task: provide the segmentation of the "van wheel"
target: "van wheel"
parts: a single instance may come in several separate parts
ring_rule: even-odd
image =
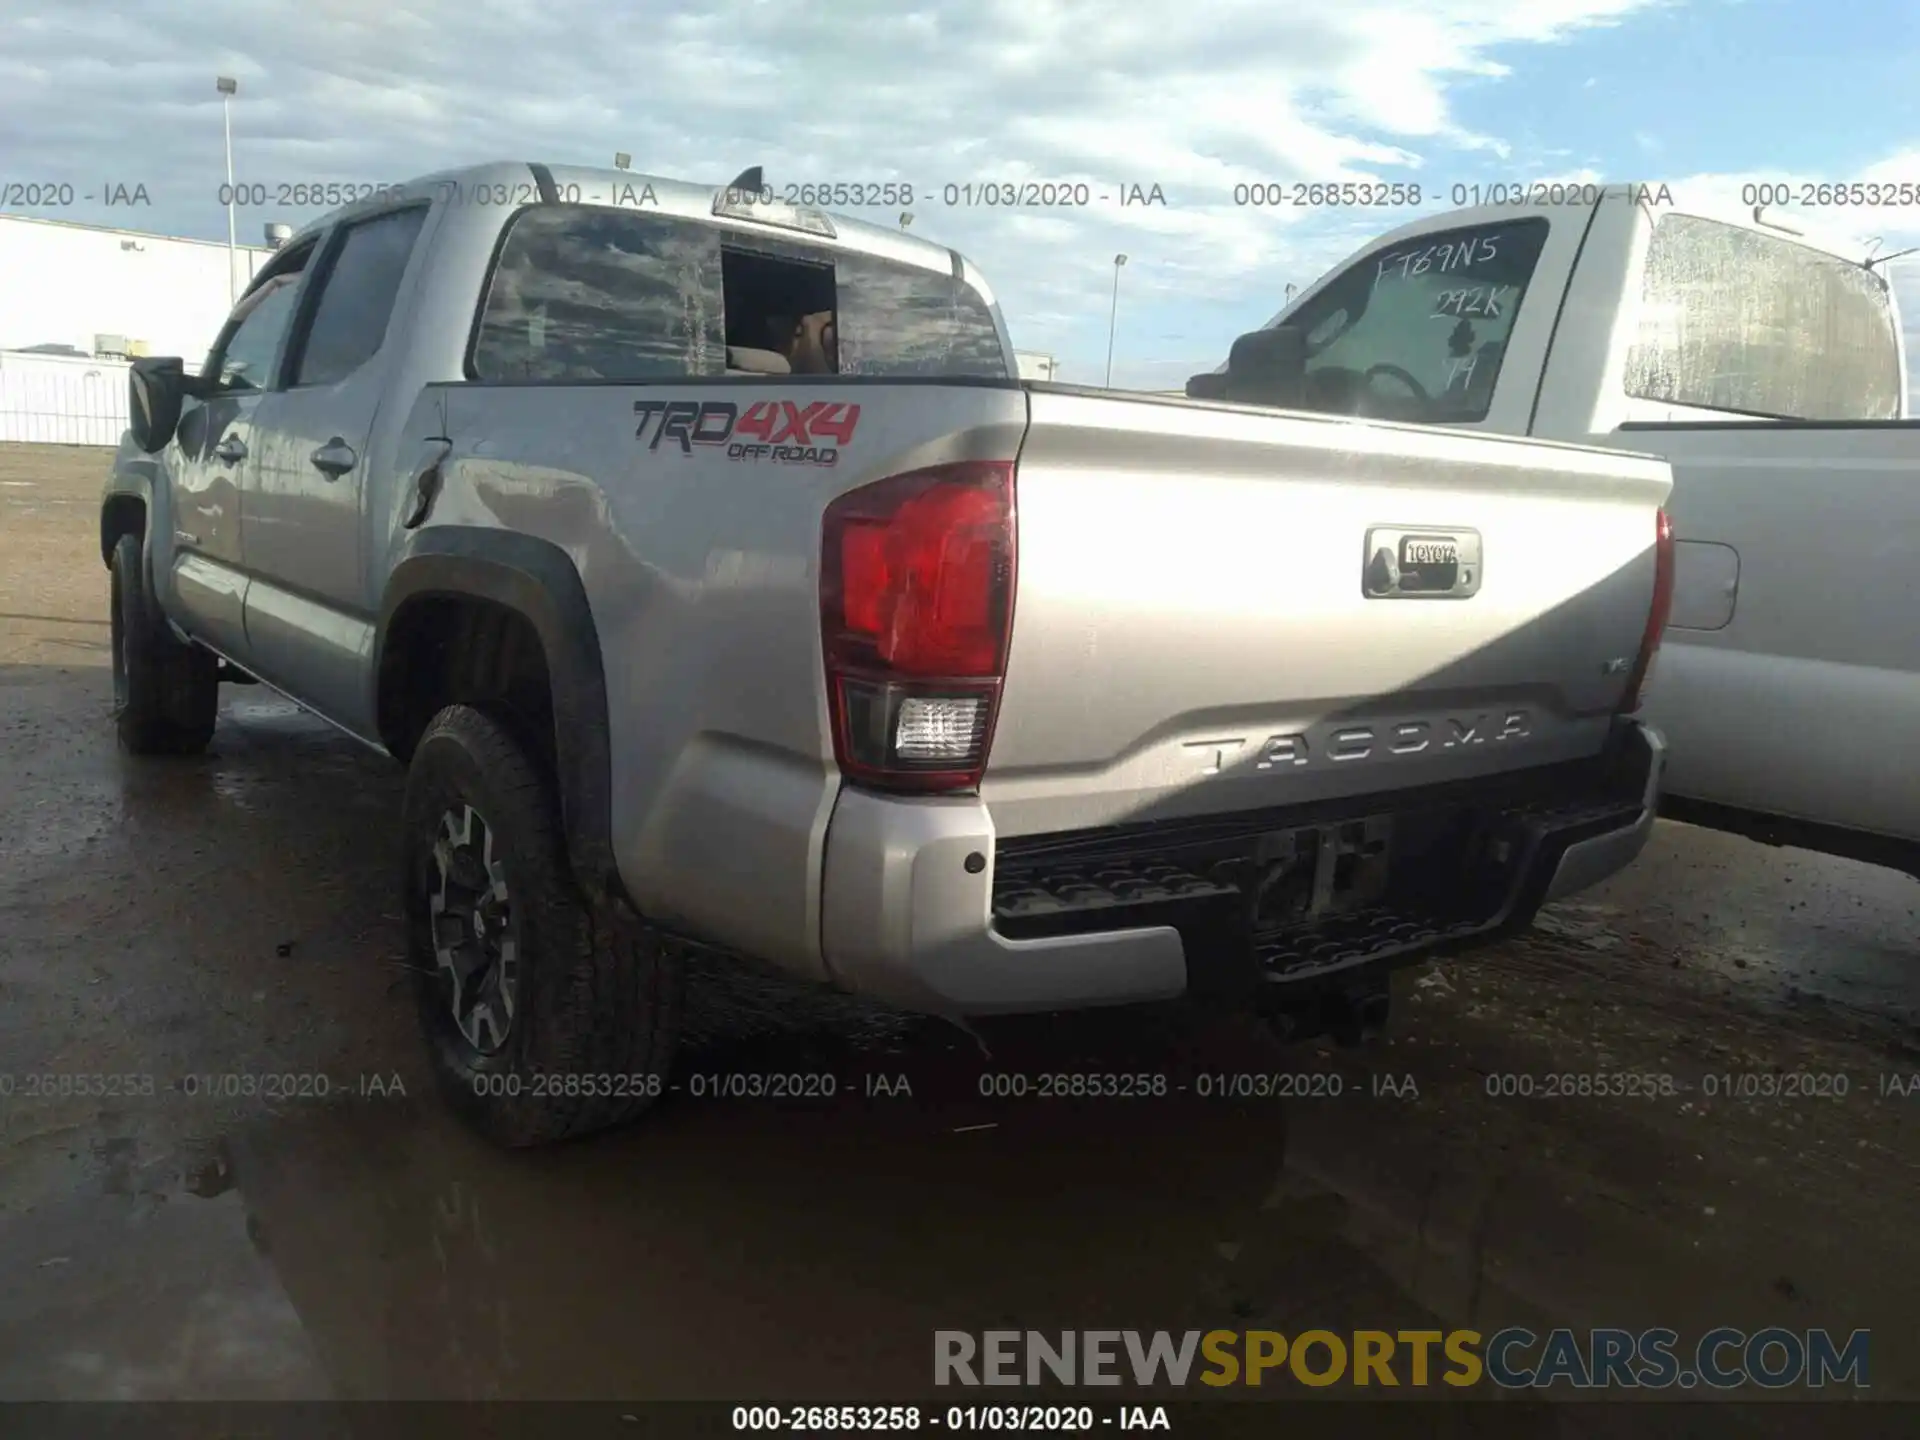
[[[503,726],[473,706],[455,705],[436,715],[411,756],[403,813],[406,919],[419,1017],[437,1080],[455,1110],[491,1140],[514,1147],[551,1143],[618,1124],[646,1109],[663,1091],[678,1031],[681,975],[678,960],[646,927],[608,902],[589,903],[568,866],[554,786]]]
[[[135,755],[186,755],[202,752],[215,732],[218,702],[218,659],[208,651],[179,641],[164,623],[145,585],[141,537],[129,534],[118,539],[111,556],[110,634],[114,716],[120,744]]]

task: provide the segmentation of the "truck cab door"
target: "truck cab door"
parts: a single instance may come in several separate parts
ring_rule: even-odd
[[[260,403],[272,385],[295,312],[299,283],[309,249],[277,257],[240,301],[217,339],[202,376],[212,384],[203,399],[187,401],[167,456],[172,508],[170,583],[173,609],[184,627],[207,644],[244,664],[249,660],[244,623],[245,575],[241,542],[243,490],[254,456],[254,420]]]
[[[286,386],[265,398],[253,420],[255,461],[246,498],[243,553],[250,576],[245,625],[261,676],[352,731],[371,733],[366,680],[375,620],[365,581],[364,505],[369,474],[385,464],[375,440],[376,425],[392,375],[395,346],[387,343],[400,297],[431,210],[416,202],[336,226],[323,245],[289,342]]]

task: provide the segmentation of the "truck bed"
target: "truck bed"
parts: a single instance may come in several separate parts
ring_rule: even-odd
[[[835,884],[845,885],[846,924],[881,945],[888,921],[873,878],[835,881],[830,851],[855,834],[861,789],[837,765],[822,629],[822,531],[834,502],[885,477],[958,462],[1014,463],[1011,634],[982,779],[969,793],[882,799],[876,826],[915,812],[956,855],[1213,817],[1266,816],[1339,802],[1348,817],[1395,811],[1400,797],[1468,791],[1501,774],[1554,775],[1602,760],[1653,597],[1655,514],[1669,484],[1663,463],[1610,451],[1033,384],[779,379],[643,384],[450,385],[428,392],[416,425],[442,425],[452,445],[435,525],[502,526],[550,540],[574,559],[590,601],[607,678],[613,842],[637,905],[660,921],[804,971],[858,983],[856,959],[835,971]],[[1485,568],[1464,597],[1368,598],[1368,535],[1375,530],[1478,536]],[[845,421],[831,452],[775,454],[732,429],[761,404]],[[996,881],[990,868],[961,906],[983,924]],[[1554,784],[1528,792],[1578,809],[1584,789]]]

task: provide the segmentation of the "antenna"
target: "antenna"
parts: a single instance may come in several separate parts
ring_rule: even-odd
[[[762,166],[754,166],[745,170],[724,188],[730,191],[758,194],[764,187]]]
[[[1889,263],[1894,260],[1916,253],[1920,253],[1920,246],[1915,246],[1882,256],[1872,256],[1861,262],[1863,267],[1872,272],[1875,267]]]

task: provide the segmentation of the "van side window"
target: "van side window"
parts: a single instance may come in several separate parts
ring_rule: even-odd
[[[1547,237],[1550,222],[1541,216],[1427,234],[1370,254],[1346,270],[1286,317],[1286,323],[1304,331],[1307,355],[1303,408],[1322,412],[1431,423],[1463,423],[1486,418],[1509,336]]]
[[[724,346],[719,234],[713,227],[610,208],[573,205],[537,205],[510,220],[471,346],[470,373],[481,381],[637,380],[723,374]]]
[[[1900,411],[1900,347],[1885,279],[1860,266],[1788,239],[1689,215],[1667,212],[1654,225],[1644,276],[1638,334],[1627,359],[1624,389],[1633,398],[1767,418],[1842,421],[1898,418]]]

